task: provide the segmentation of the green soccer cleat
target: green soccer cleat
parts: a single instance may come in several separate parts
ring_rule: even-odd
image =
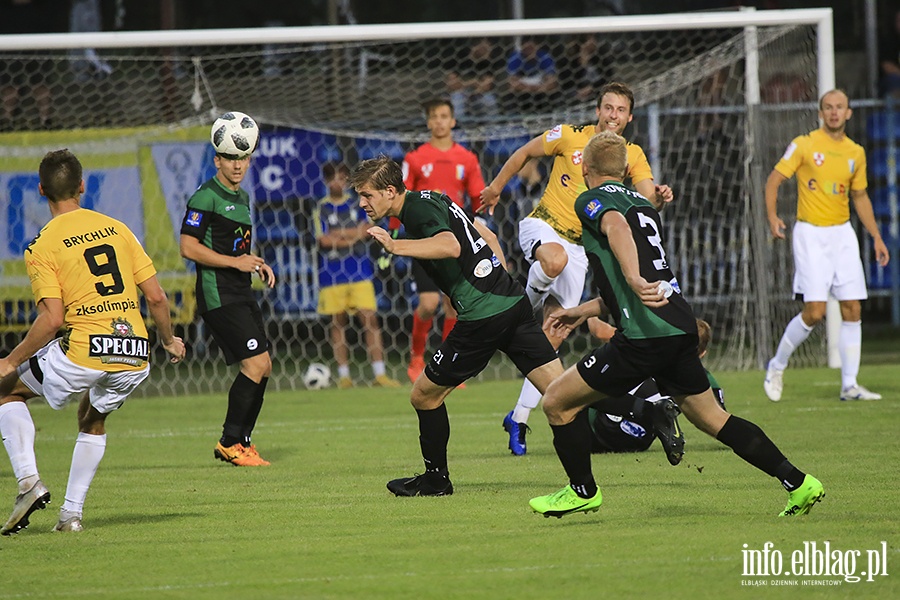
[[[599,489],[592,498],[581,498],[569,484],[553,494],[532,498],[529,503],[532,509],[536,512],[542,514],[546,517],[554,516],[560,518],[568,514],[578,512],[597,512],[602,502],[602,495]]]
[[[789,498],[786,509],[778,515],[782,517],[808,514],[813,505],[825,497],[824,489],[822,484],[819,480],[812,476],[807,474],[801,486],[789,493]]]

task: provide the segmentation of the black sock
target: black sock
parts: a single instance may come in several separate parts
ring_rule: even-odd
[[[228,447],[243,441],[244,421],[255,400],[255,395],[258,384],[250,379],[240,371],[230,388],[228,396],[228,407],[225,422],[223,426],[223,434],[220,440],[223,446]]]
[[[434,471],[447,472],[447,447],[450,435],[450,424],[445,404],[441,404],[438,408],[431,410],[416,410],[419,421],[420,434],[419,438],[421,450],[427,472]]]
[[[248,448],[251,443],[251,435],[254,428],[264,400],[265,389],[269,379],[268,377],[263,377],[258,385],[256,385],[254,400],[245,418],[243,431],[242,435],[243,439],[243,445]]]
[[[587,410],[582,409],[572,422],[562,426],[551,425],[554,446],[558,456],[569,478],[570,483],[579,496],[589,498],[596,494],[597,488],[591,469],[591,432],[587,414]]]
[[[778,478],[786,490],[791,491],[802,484],[805,475],[790,463],[777,447],[757,425],[732,414],[717,435],[718,440],[732,449],[736,454],[747,462],[771,476]]]

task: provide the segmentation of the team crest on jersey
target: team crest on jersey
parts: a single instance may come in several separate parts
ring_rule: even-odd
[[[602,203],[597,199],[592,199],[585,207],[584,211],[587,216],[591,219],[595,219],[597,214],[603,209]]]
[[[814,154],[813,152],[813,159],[816,166],[820,167],[824,164],[825,160],[825,156],[823,153],[819,152],[815,152]]]
[[[203,214],[198,211],[189,211],[187,217],[185,221],[186,225],[193,227],[199,227],[201,223]]]
[[[424,177],[427,178],[432,174],[433,170],[433,164],[431,163],[427,163],[422,166],[421,170]]]
[[[578,165],[582,163],[583,159],[583,153],[580,151],[575,151],[572,155],[572,160],[573,164]]]
[[[233,247],[233,252],[249,250],[251,241],[251,229],[244,231],[243,227],[239,227],[233,232],[240,237],[238,237],[234,240]]]
[[[133,337],[134,335],[133,326],[124,318],[120,317],[115,319],[110,323],[114,334],[121,337]]]
[[[562,124],[557,125],[547,132],[545,139],[548,142],[561,138],[562,132]]]
[[[463,180],[465,177],[465,169],[464,165],[460,164],[456,164],[456,179],[459,180]]]

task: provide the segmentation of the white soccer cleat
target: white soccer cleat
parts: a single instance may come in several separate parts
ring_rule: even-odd
[[[840,401],[865,400],[881,400],[883,395],[869,391],[867,388],[857,384],[849,388],[842,389],[840,396]]]
[[[780,401],[783,389],[783,376],[784,370],[775,369],[772,365],[772,361],[769,361],[763,386],[766,394],[769,399],[774,402]]]
[[[59,520],[52,531],[59,532],[79,532],[84,531],[81,520],[83,515],[63,509],[60,512]]]

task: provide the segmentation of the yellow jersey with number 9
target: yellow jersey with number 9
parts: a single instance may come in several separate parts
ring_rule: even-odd
[[[581,126],[565,124],[560,124],[542,134],[544,154],[554,157],[551,173],[542,198],[529,216],[547,222],[564,238],[575,243],[581,243],[581,223],[574,210],[574,203],[578,196],[587,189],[582,172],[583,150],[589,140],[596,132],[596,125]],[[632,185],[644,180],[653,178],[652,172],[643,150],[637,144],[627,143],[627,164],[626,177]]]
[[[53,217],[23,252],[36,303],[45,298],[60,298],[64,304],[66,332],[61,346],[71,361],[82,366],[108,372],[143,369],[149,359],[149,345],[146,328],[140,310],[137,286],[156,274],[151,260],[131,231],[121,222],[91,210],[79,209]]]
[[[798,188],[798,220],[818,226],[832,226],[846,223],[850,217],[848,194],[852,191],[867,189],[866,162],[865,150],[845,135],[840,141],[833,140],[822,128],[793,139],[774,169],[789,179],[796,172]]]

